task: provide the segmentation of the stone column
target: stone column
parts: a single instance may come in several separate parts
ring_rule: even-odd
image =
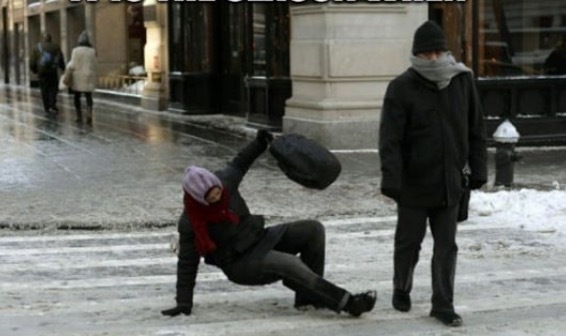
[[[68,18],[66,9],[63,5],[59,10],[60,16],[60,23],[59,21],[60,29],[60,41],[58,41],[62,52],[65,56],[64,60],[66,65],[70,61],[70,57],[72,48],[68,42]]]
[[[414,4],[338,3],[330,2],[322,5],[299,5],[291,7],[291,58],[292,96],[286,103],[286,110],[283,122],[283,133],[299,133],[312,138],[331,149],[377,149],[379,118],[384,95],[388,82],[408,67],[413,34],[416,28],[427,19],[428,8],[426,4]]]
[[[168,103],[166,87],[167,79],[165,75],[167,53],[166,32],[166,4],[158,3],[154,0],[146,0],[144,3],[144,17],[147,41],[144,50],[145,66],[148,76],[142,95],[141,106],[146,109],[153,110],[166,110]]]
[[[85,28],[87,31],[91,40],[91,44],[96,48],[97,35],[96,22],[96,5],[94,4],[89,3],[85,3]]]

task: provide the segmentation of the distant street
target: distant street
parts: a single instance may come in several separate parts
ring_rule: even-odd
[[[73,122],[75,117],[71,98],[63,93],[59,95],[60,112],[56,116],[43,114],[37,91],[8,86],[0,100],[0,200],[4,206],[4,211],[0,212],[0,227],[23,228],[67,227],[74,228],[132,228],[174,225],[181,211],[181,185],[183,170],[189,165],[200,165],[213,170],[221,168],[255,135],[255,129],[245,128],[240,119],[218,116],[193,117],[163,112],[147,112],[138,107],[95,99],[93,127]],[[392,207],[375,199],[377,195],[377,153],[340,155],[343,165],[343,172],[340,178],[331,188],[317,193],[299,186],[286,178],[267,153],[258,159],[242,186],[248,200],[258,212],[274,218],[289,217],[348,215],[363,213],[391,213]],[[332,202],[320,202],[321,197],[332,197]],[[352,203],[361,193],[365,198]],[[240,125],[232,125],[235,119]]]

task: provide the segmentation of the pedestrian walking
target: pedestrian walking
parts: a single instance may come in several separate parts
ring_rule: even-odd
[[[82,122],[81,96],[84,94],[86,101],[86,123],[91,125],[93,116],[93,99],[92,94],[96,87],[97,77],[97,66],[96,53],[91,43],[87,31],[83,31],[79,36],[78,41],[78,45],[72,50],[71,59],[65,71],[69,71],[72,79],[70,86],[74,96],[74,102],[76,113],[76,122]]]
[[[435,22],[427,21],[415,31],[412,49],[411,66],[389,84],[385,95],[380,125],[379,148],[382,175],[381,184],[382,194],[396,201],[398,216],[394,240],[394,267],[392,304],[395,309],[404,312],[411,310],[410,294],[413,283],[413,274],[425,234],[428,220],[434,241],[431,269],[432,273],[432,308],[429,314],[447,325],[458,326],[462,324],[462,319],[455,311],[453,303],[454,282],[458,247],[456,241],[458,211],[461,198],[467,188],[478,189],[487,182],[487,152],[483,113],[471,72],[464,64],[457,62],[449,52],[443,31]],[[465,171],[469,168],[469,176]]]
[[[321,223],[315,220],[303,220],[272,226],[265,228],[263,216],[251,214],[245,201],[238,190],[243,178],[253,163],[267,148],[273,138],[272,134],[264,130],[259,130],[255,139],[244,148],[221,170],[213,173],[201,167],[191,166],[186,169],[183,182],[184,198],[184,211],[178,222],[179,240],[176,292],[176,307],[162,311],[163,315],[174,316],[181,314],[190,315],[193,307],[193,295],[198,267],[202,256],[206,263],[219,267],[231,282],[242,285],[265,285],[282,280],[284,285],[295,292],[294,308],[301,309],[311,306],[318,308],[328,308],[338,312],[344,311],[353,316],[358,316],[373,309],[376,299],[376,291],[369,291],[355,295],[323,278],[325,259],[325,230]]]
[[[48,33],[44,33],[42,37],[42,41],[33,47],[29,65],[32,72],[38,75],[38,78],[44,111],[46,114],[58,112],[57,101],[57,96],[59,88],[59,77],[58,70],[65,70],[65,61],[60,46],[52,41],[52,36]]]

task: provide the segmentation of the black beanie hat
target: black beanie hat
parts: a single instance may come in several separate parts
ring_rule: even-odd
[[[437,51],[439,50],[444,51],[448,50],[446,40],[443,32],[440,26],[433,21],[429,20],[424,23],[415,31],[412,49],[413,56],[423,52]]]

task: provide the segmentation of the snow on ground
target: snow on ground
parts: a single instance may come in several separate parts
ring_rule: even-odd
[[[470,203],[470,215],[477,223],[497,223],[519,228],[530,231],[549,232],[554,232],[556,237],[566,241],[566,189],[560,189],[559,185],[555,183],[556,190],[548,191],[540,191],[531,189],[509,190],[502,190],[494,192],[473,191]]]

